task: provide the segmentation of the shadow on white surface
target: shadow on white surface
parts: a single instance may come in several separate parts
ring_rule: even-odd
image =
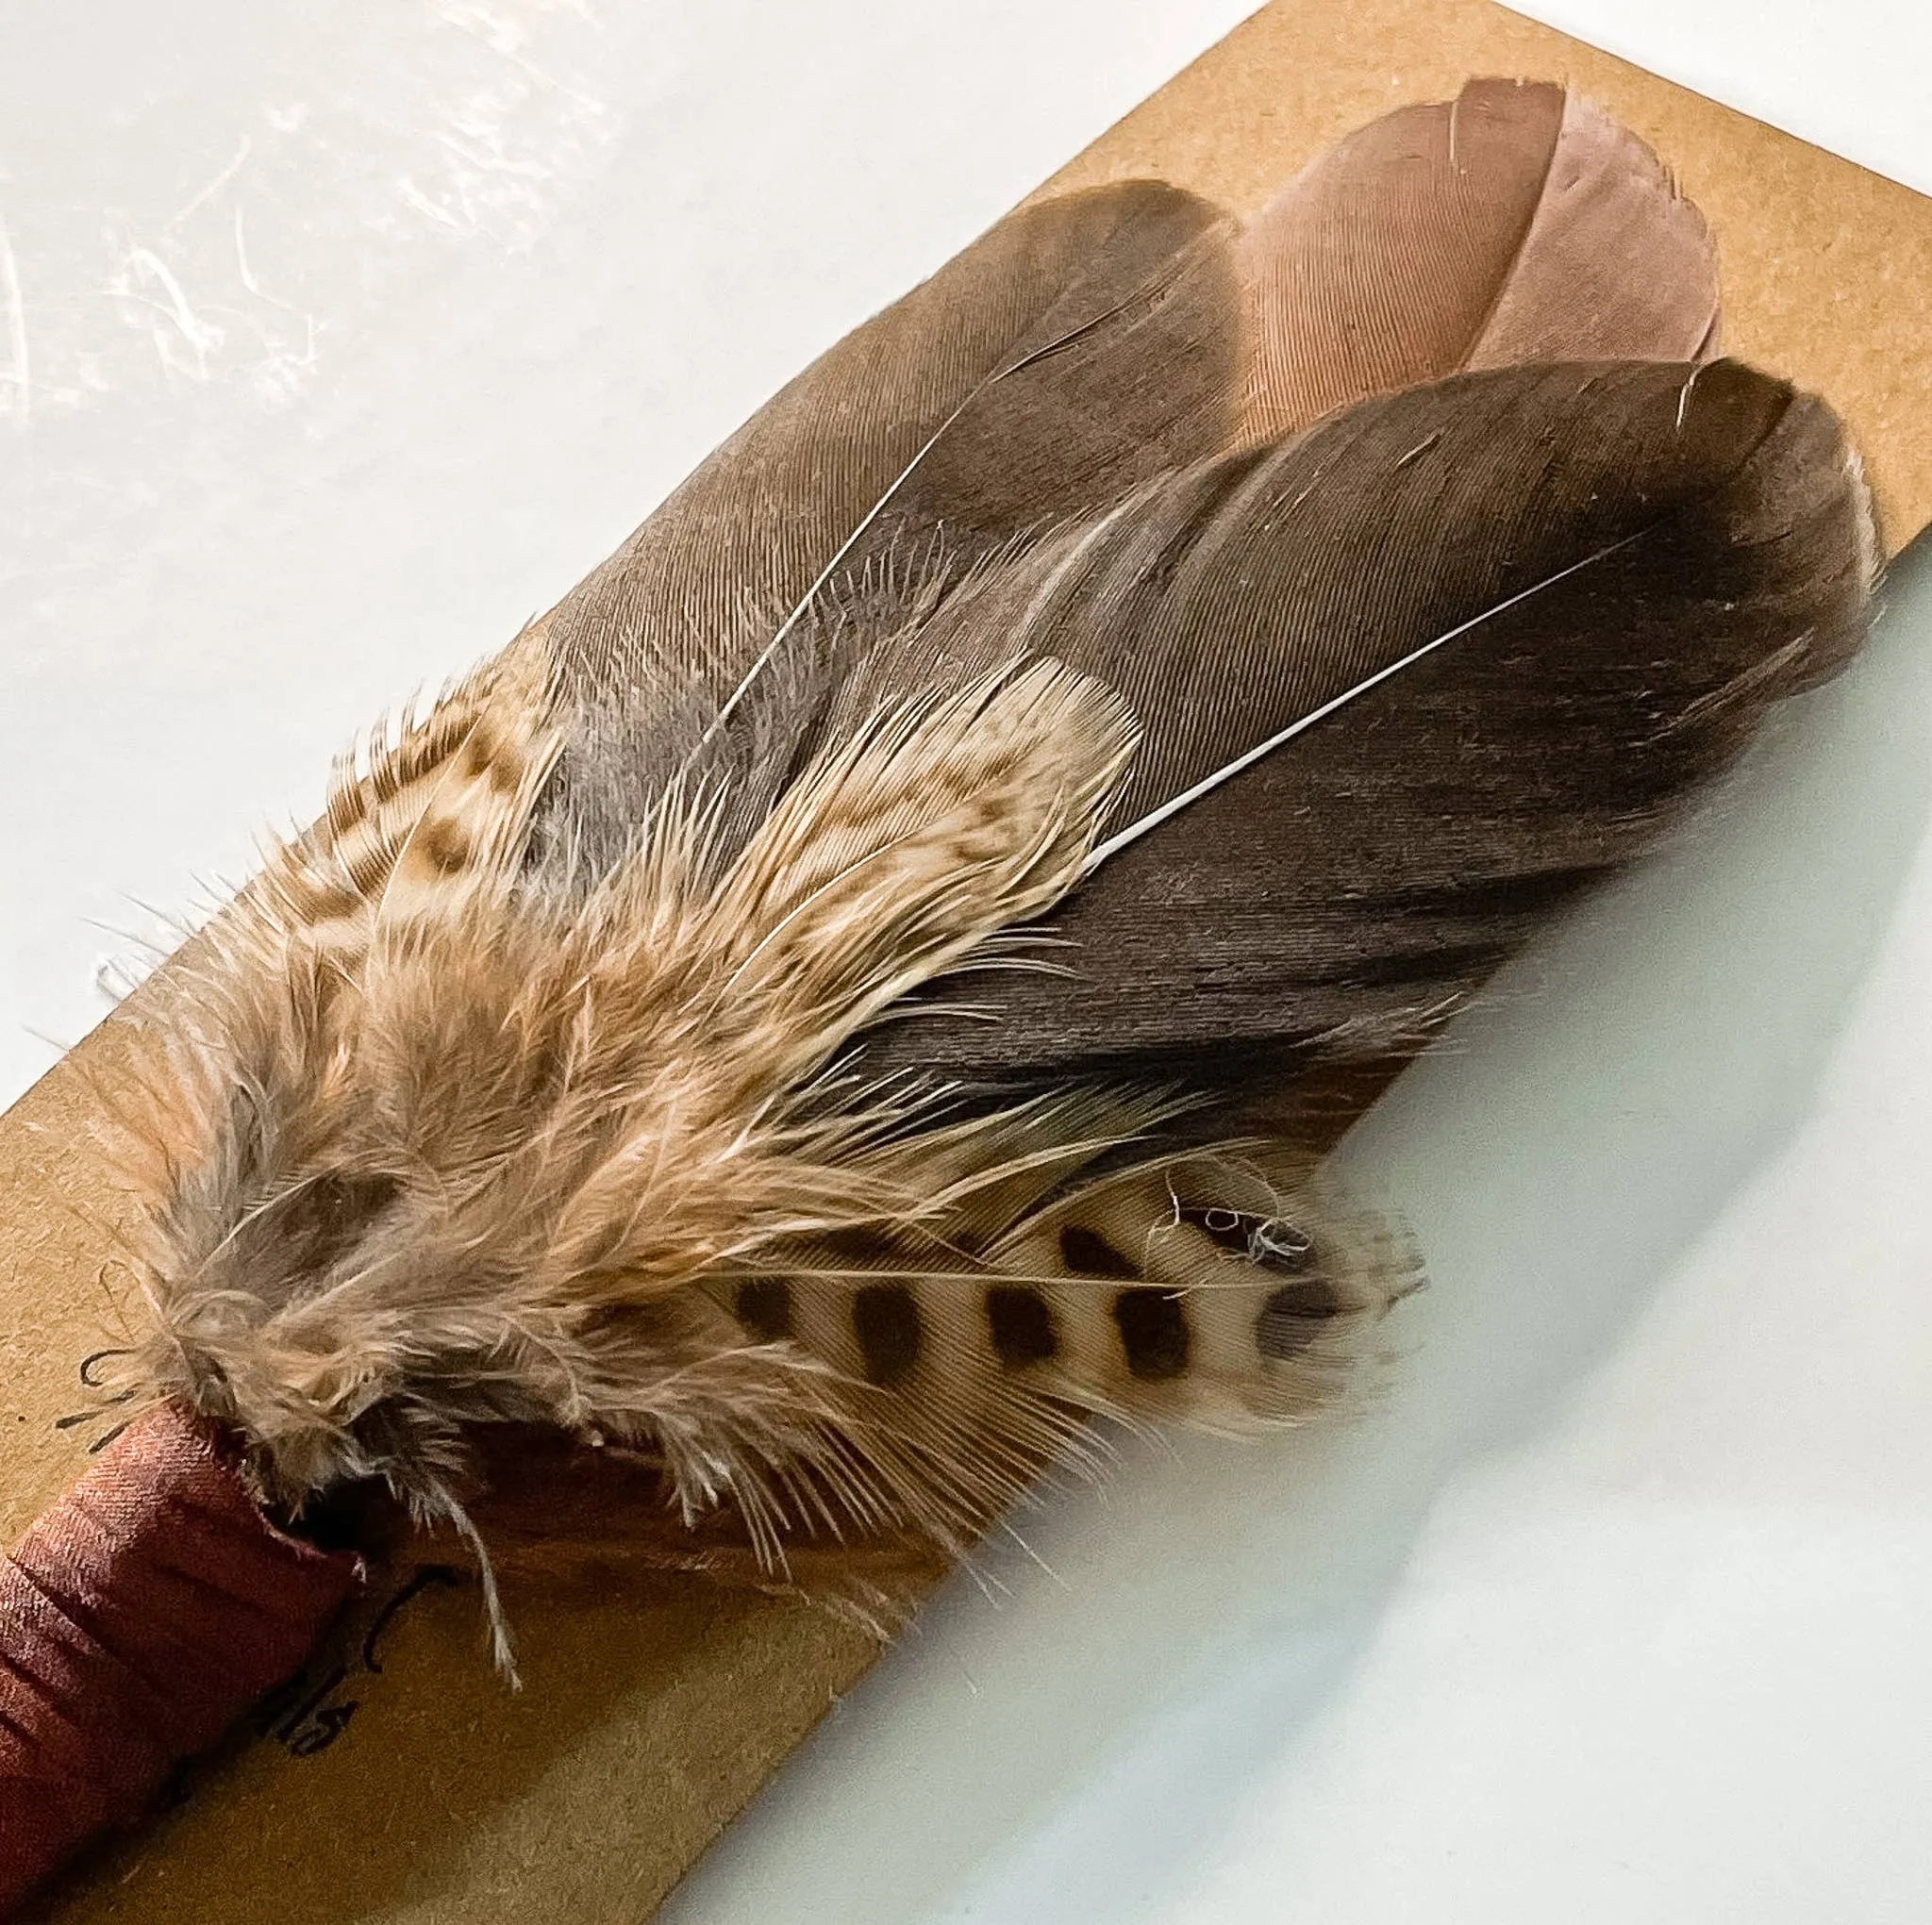
[[[1310,1736],[1347,1706],[1435,1507],[1486,1462],[1544,1438],[1632,1341],[1659,1290],[1731,1202],[1800,1130],[1891,924],[1932,809],[1932,540],[1898,565],[1871,650],[1838,685],[1795,704],[1674,851],[1597,901],[1497,987],[1368,1117],[1341,1152],[1358,1185],[1399,1204],[1424,1245],[1434,1287],[1398,1315],[1406,1349],[1376,1407],[1354,1426],[1260,1448],[1186,1441],[1165,1459],[1142,1452],[1102,1496],[1056,1501],[1025,1529],[1042,1568],[1009,1549],[986,1560],[1000,1601],[957,1579],[685,1883],[667,1918],[870,1921],[1479,1917],[1427,1899],[1438,1869],[1424,1854],[1396,1880],[1408,1899],[1379,1910],[1368,1895],[1387,1883],[1318,1859],[1356,1850],[1401,1859],[1423,1813],[1375,1809],[1375,1756],[1400,1776],[1405,1707],[1383,1707],[1332,1850],[1291,1817],[1324,1794],[1310,1776]],[[1266,1853],[1228,1910],[1203,1897],[1264,1784],[1299,1842],[1271,1888]],[[1615,1799],[1632,1790],[1609,1762],[1606,1783],[1551,1762],[1561,1798]],[[1532,1844],[1529,1918],[1561,1912],[1569,1880],[1538,1889]],[[1579,1754],[1614,1760],[1628,1733],[1573,1734]],[[1562,1527],[1562,1492],[1525,1499],[1525,1516]],[[1293,1898],[1318,1887],[1345,1908],[1302,1912]],[[1515,1847],[1507,1835],[1470,1842],[1500,1864]],[[1691,1905],[1646,1918],[1744,1917]],[[1690,1831],[1737,1817],[1722,1798]]]

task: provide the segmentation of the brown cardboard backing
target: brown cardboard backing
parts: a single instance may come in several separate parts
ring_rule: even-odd
[[[343,1628],[270,1719],[194,1771],[177,1808],[106,1851],[50,1900],[48,1914],[67,1921],[275,1918],[277,1925],[510,1918],[574,1925],[642,1917],[877,1652],[872,1637],[810,1609],[670,1579],[510,1591],[525,1689],[509,1694],[484,1662],[475,1596],[430,1566],[389,1613],[395,1579]],[[1728,350],[1824,393],[1853,425],[1894,548],[1932,517],[1932,202],[1481,0],[1275,0],[1074,161],[1047,188],[1158,174],[1246,209],[1343,131],[1403,100],[1451,96],[1472,73],[1556,78],[1587,92],[1649,139],[1710,218],[1723,248]],[[91,1119],[126,1064],[129,1027],[106,1023],[0,1120],[0,1531],[8,1542],[80,1469],[93,1427],[55,1422],[84,1402],[79,1360],[117,1339],[113,1184],[92,1143]]]

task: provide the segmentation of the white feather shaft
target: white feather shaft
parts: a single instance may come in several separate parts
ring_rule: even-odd
[[[1112,837],[1095,846],[1081,868],[1083,876],[1192,804],[1366,692],[1476,627],[1636,541],[1645,531],[1641,529],[1585,556],[1496,604],[1477,615],[1424,643],[1304,715],[1158,806]]]

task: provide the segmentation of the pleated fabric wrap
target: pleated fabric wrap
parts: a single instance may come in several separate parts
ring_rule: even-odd
[[[140,1817],[176,1764],[213,1744],[263,1692],[296,1669],[326,1621],[363,1581],[359,1557],[323,1550],[279,1531],[259,1509],[214,1433],[180,1406],[163,1403],[131,1425],[0,1564],[0,1913],[8,1912],[97,1830]]]

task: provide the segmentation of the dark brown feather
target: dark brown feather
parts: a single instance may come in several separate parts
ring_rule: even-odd
[[[1132,182],[1053,201],[1009,217],[917,289],[826,352],[708,458],[625,543],[540,623],[563,695],[567,748],[539,821],[539,841],[606,867],[669,779],[689,769],[733,786],[745,827],[806,755],[827,683],[844,658],[830,639],[886,628],[984,558],[1080,507],[1103,506],[1151,476],[1223,447],[1232,432],[1241,345],[1232,220],[1200,199],[1157,182]],[[814,612],[805,633],[766,661],[774,635],[801,611]],[[764,665],[722,731],[719,712],[760,661]]]
[[[1158,486],[1097,530],[1074,530],[1008,573],[931,643],[936,655],[1016,637],[1120,687],[1151,726],[1117,828],[1439,636],[1465,632],[1191,805],[1106,863],[1053,919],[1070,973],[1002,976],[969,992],[1000,1021],[904,1022],[874,1044],[874,1062],[979,1077],[1223,1071],[1312,1044],[1370,1051],[1419,1034],[1579,888],[1644,848],[1748,738],[1767,705],[1832,672],[1861,639],[1876,551],[1863,486],[1835,421],[1818,403],[1731,362],[1700,367],[1543,365],[1467,375],[1362,403],[1280,447],[1224,457]]]
[[[1201,200],[1156,182],[1128,182],[1024,209],[812,364],[710,457],[622,548],[538,625],[565,699],[563,760],[540,810],[536,848],[595,871],[606,867],[665,783],[680,773],[730,788],[734,829],[744,834],[842,711],[848,722],[879,688],[908,686],[901,669],[874,680],[865,659],[976,571],[1238,441],[1273,439],[1343,403],[1458,371],[1538,358],[1692,359],[1714,340],[1718,296],[1709,232],[1641,142],[1590,106],[1549,85],[1477,79],[1454,102],[1403,108],[1354,134],[1299,176],[1245,230]],[[1136,694],[1158,686],[1170,666],[1147,649]],[[1137,772],[1142,793],[1158,788],[1158,747]],[[1154,698],[1143,717],[1187,695],[1175,688]]]

